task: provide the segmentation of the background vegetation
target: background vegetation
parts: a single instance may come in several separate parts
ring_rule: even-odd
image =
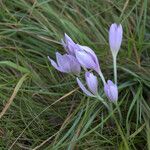
[[[0,113],[0,149],[5,150],[11,149],[16,150],[36,149],[47,150],[110,150],[150,150],[150,52],[150,0],[0,0]],[[99,58],[102,70],[107,79],[113,79],[112,63],[112,59],[108,43],[108,30],[111,23],[120,21],[124,28],[123,44],[118,59],[118,72],[120,93],[119,96],[119,103],[123,118],[123,120],[119,119],[115,106],[112,114],[108,113],[104,106],[97,100],[86,97],[78,88],[74,76],[59,73],[48,63],[47,55],[55,59],[55,51],[64,52],[59,40],[63,37],[66,32],[75,42],[89,46],[95,51]]]

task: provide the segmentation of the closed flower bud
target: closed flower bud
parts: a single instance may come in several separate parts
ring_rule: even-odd
[[[115,23],[110,26],[109,35],[109,43],[112,54],[116,56],[117,55],[121,45],[123,32],[122,25],[120,24],[118,25]]]
[[[114,102],[118,100],[118,89],[116,84],[115,84],[110,80],[108,80],[106,84],[104,86],[104,91],[107,97],[110,101]]]
[[[93,97],[97,95],[98,93],[98,81],[96,76],[94,75],[92,74],[94,73],[86,72],[85,75],[86,82],[88,89],[83,85],[81,81],[77,78],[77,82],[79,86],[86,95]]]
[[[81,69],[80,65],[75,57],[71,55],[67,54],[61,55],[60,53],[56,52],[56,57],[57,63],[53,60],[48,57],[48,58],[50,61],[52,66],[58,70],[65,73],[72,73],[78,75],[80,73]]]

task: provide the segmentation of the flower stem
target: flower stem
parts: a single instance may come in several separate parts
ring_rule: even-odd
[[[104,86],[106,82],[102,72],[100,71],[99,70],[99,74],[102,80],[103,84]]]
[[[116,86],[117,84],[117,61],[116,63],[117,60],[116,59],[117,55],[113,55],[113,60],[114,72],[114,79]]]
[[[108,110],[110,110],[109,107],[109,106],[99,94],[97,97],[105,106]]]

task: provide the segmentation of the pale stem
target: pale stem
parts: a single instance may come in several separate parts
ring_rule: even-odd
[[[113,60],[114,72],[114,79],[116,86],[117,84],[117,61],[116,63],[117,59],[116,61],[117,55],[113,55]]]
[[[108,110],[109,110],[109,106],[100,95],[97,95],[97,98],[105,105]]]
[[[99,74],[101,78],[104,85],[106,84],[106,82],[102,72],[100,71],[99,70]]]

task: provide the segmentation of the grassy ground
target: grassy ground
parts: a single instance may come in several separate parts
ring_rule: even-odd
[[[0,0],[0,97],[0,150],[24,150],[28,149],[53,150],[112,150],[150,150],[150,4],[149,0]],[[123,44],[118,59],[119,66],[118,69],[119,84],[120,86],[119,103],[123,119],[120,121],[116,108],[114,107],[113,113],[108,113],[104,106],[97,100],[86,97],[77,87],[74,76],[58,73],[49,63],[47,57],[48,55],[54,58],[57,50],[62,53],[65,52],[59,42],[65,32],[75,41],[83,45],[89,45],[96,53],[100,61],[102,70],[107,79],[112,77],[113,74],[111,54],[109,50],[108,39],[108,30],[111,23],[121,21],[124,31]]]

